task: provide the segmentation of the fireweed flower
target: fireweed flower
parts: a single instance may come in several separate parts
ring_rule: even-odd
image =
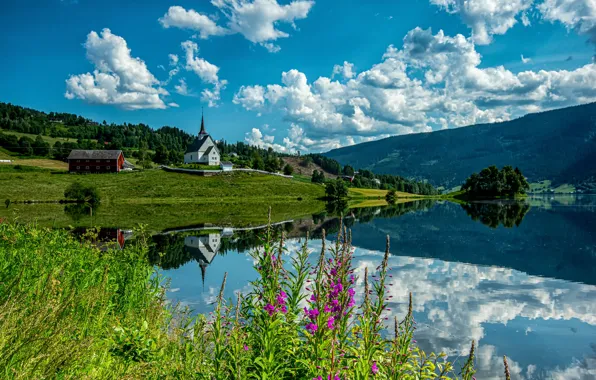
[[[312,320],[315,320],[319,313],[318,309],[315,308],[315,309],[310,310],[305,307],[304,310],[306,316]]]
[[[376,362],[373,362],[372,366],[371,367],[371,371],[373,375],[376,375],[378,373],[379,369],[377,366]]]
[[[264,308],[264,310],[270,315],[268,316],[272,316],[275,311],[275,306],[271,305],[272,304],[267,304]]]
[[[307,324],[306,326],[306,330],[310,332],[310,333],[314,335],[314,334],[318,329],[318,325],[315,324],[311,322],[312,323]]]
[[[331,330],[335,329],[334,328],[335,317],[332,316],[328,318],[327,323],[327,327]]]

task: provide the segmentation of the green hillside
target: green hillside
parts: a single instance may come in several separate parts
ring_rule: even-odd
[[[521,118],[503,123],[487,124],[427,133],[397,136],[333,150],[325,154],[345,165],[372,170],[377,173],[397,174],[411,178],[428,179],[433,185],[448,188],[460,185],[470,174],[490,165],[519,167],[530,182],[550,180],[555,188],[566,183],[575,185],[578,189],[589,190],[596,187],[596,103],[527,115]]]
[[[95,174],[83,175],[53,174],[48,171],[28,171],[6,168],[0,171],[0,187],[2,191],[2,200],[20,201],[35,200],[46,201],[64,199],[64,191],[72,182],[79,182],[97,187],[102,197],[102,203],[123,204],[144,204],[153,203],[172,204],[205,202],[209,200],[219,203],[264,200],[269,202],[320,198],[325,194],[322,186],[274,176],[250,173],[233,173],[210,177],[204,177],[186,174],[170,173],[159,170],[113,174]]]

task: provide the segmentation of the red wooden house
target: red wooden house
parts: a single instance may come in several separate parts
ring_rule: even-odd
[[[94,172],[98,173],[111,172],[120,172],[124,167],[124,156],[121,150],[72,150],[68,158],[69,168],[69,172],[74,173],[85,173]]]

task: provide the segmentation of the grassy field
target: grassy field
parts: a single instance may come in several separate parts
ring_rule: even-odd
[[[60,141],[61,143],[66,142],[77,142],[77,139],[75,138],[52,137],[48,136],[42,135],[43,140],[47,142],[52,146],[53,146],[55,142]],[[34,140],[36,139],[37,135],[33,134],[23,133],[7,130],[0,129],[0,132],[17,136],[18,138],[23,137],[28,137]],[[91,139],[91,141],[97,141],[92,139]]]
[[[135,228],[140,224],[146,224],[149,231],[154,232],[209,223],[218,225],[239,227],[259,225],[266,223],[268,209],[271,205],[273,222],[278,222],[298,219],[316,214],[325,209],[325,203],[317,200],[291,201],[278,201],[270,202],[265,200],[229,202],[220,202],[216,199],[211,199],[207,202],[178,204],[145,204],[140,206],[136,204],[119,204],[101,205],[93,211],[93,216],[85,209],[82,214],[64,212],[68,205],[58,204],[13,204],[6,208],[1,204],[0,211],[0,218],[23,223],[35,223],[39,226],[61,228],[72,227],[87,227],[96,226],[129,229]]]
[[[572,193],[576,190],[574,186],[569,184],[563,184],[553,188],[552,182],[549,180],[543,180],[543,181],[532,183],[530,185],[530,193],[551,193],[551,189],[555,193]]]
[[[371,189],[349,188],[349,196],[353,198],[382,198],[384,199],[387,193],[387,190]],[[396,192],[398,198],[418,198],[425,197],[422,195],[415,194],[403,192]]]
[[[2,149],[0,149],[0,160],[12,160],[13,158],[12,156]]]
[[[323,196],[324,191],[322,187],[311,184],[303,183],[280,177],[250,173],[232,173],[209,177],[167,172],[159,170],[150,170],[139,172],[122,172],[118,174],[90,174],[86,175],[54,174],[47,172],[37,172],[27,173],[14,170],[10,172],[3,172],[0,178],[0,200],[9,199],[13,201],[38,200],[61,200],[66,187],[74,182],[96,186],[100,193],[104,204],[158,204],[199,203],[209,199],[214,199],[218,202],[236,203],[243,200],[252,201],[259,199],[267,202],[286,201],[301,199],[315,199]]]
[[[352,209],[362,208],[375,207],[379,207],[390,206],[388,202],[383,198],[379,199],[366,199],[354,201],[349,203],[349,208]],[[416,199],[407,198],[400,198],[392,205],[412,202]]]
[[[14,162],[10,164],[0,163],[0,165],[16,165],[37,167],[46,169],[59,170],[68,170],[68,164],[62,161],[57,160],[38,158],[40,159],[20,159],[13,157],[9,157],[4,159],[10,159]]]

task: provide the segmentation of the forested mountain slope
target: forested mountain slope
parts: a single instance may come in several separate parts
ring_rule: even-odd
[[[477,125],[428,133],[397,136],[333,150],[325,154],[345,165],[372,170],[377,173],[398,174],[403,176],[429,180],[433,185],[449,187],[460,185],[469,175],[490,165],[519,167],[530,182],[548,179],[556,183],[570,183],[589,187],[596,177],[596,103],[527,115],[518,119],[500,123]]]

